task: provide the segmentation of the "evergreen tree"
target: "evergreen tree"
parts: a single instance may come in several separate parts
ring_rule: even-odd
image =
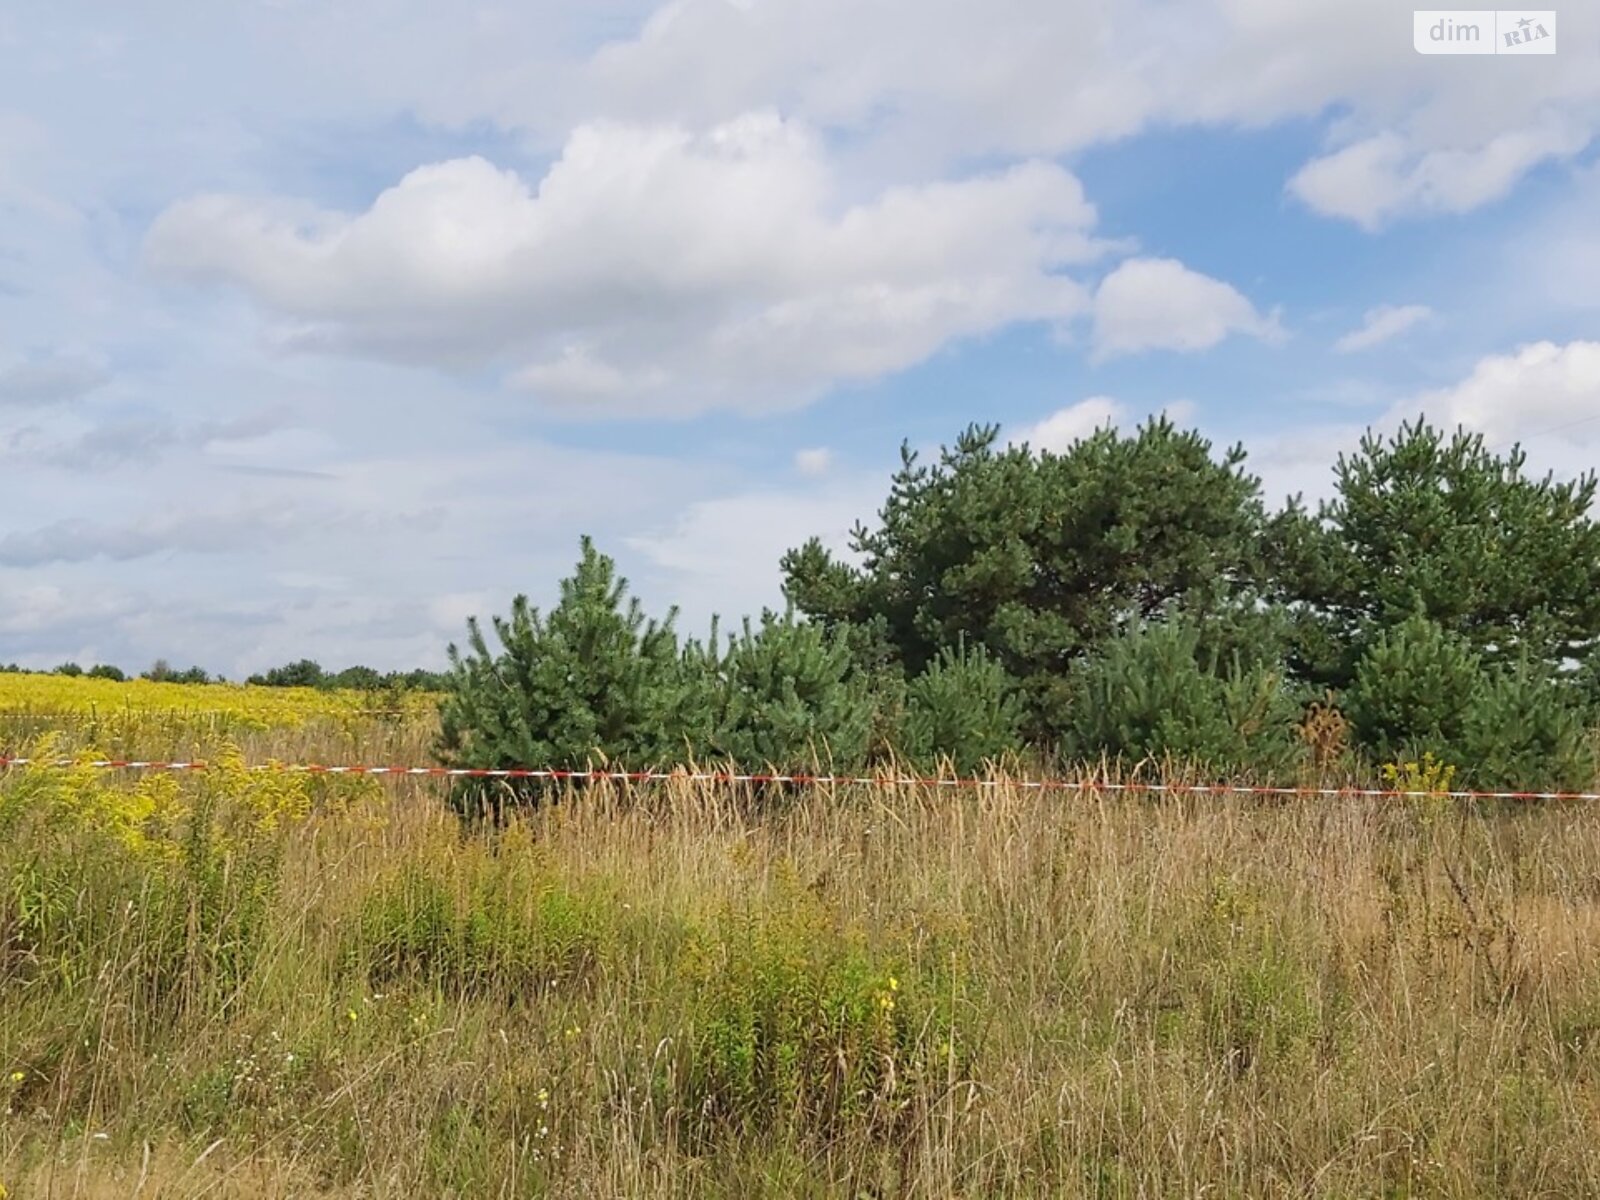
[[[509,617],[491,621],[501,648],[492,651],[475,617],[470,622],[466,653],[452,645],[441,714],[440,757],[447,765],[474,768],[537,766],[579,770],[603,762],[618,768],[643,769],[682,758],[696,740],[695,732],[703,723],[704,685],[685,669],[672,628],[676,610],[661,624],[646,619],[636,598],[625,600],[628,583],[616,575],[614,563],[585,537],[575,574],[561,583],[560,601],[545,618],[522,596],[515,597]],[[506,787],[476,784],[459,789],[458,797],[471,808],[498,794],[533,800],[549,790],[524,782]]]
[[[1215,461],[1208,441],[1159,417],[1128,438],[1104,428],[1058,454],[1019,446],[997,449],[998,426],[970,427],[933,467],[919,465],[907,446],[875,531],[858,524],[852,546],[865,560],[859,569],[836,561],[815,538],[784,556],[785,591],[802,612],[825,623],[862,626],[876,619],[903,672],[912,677],[961,636],[993,653],[1023,687],[1032,736],[1049,736],[1063,727],[1066,667],[1121,631],[1154,618],[1181,603],[1233,598],[1261,575],[1261,534],[1265,519],[1257,480],[1242,471],[1244,452],[1237,446]]]
[[[1216,649],[1206,646],[1200,627],[1192,620],[1177,617],[1144,625],[1109,640],[1100,651],[1075,667],[1069,681],[1071,705],[1062,746],[1065,757],[1079,761],[1107,756],[1127,762],[1167,756],[1203,765],[1222,773],[1282,770],[1300,757],[1293,730],[1300,710],[1285,686],[1283,669],[1262,663],[1246,667],[1235,653],[1225,663]]]
[[[1466,765],[1457,759],[1473,704],[1482,682],[1482,660],[1469,644],[1418,610],[1393,629],[1382,631],[1360,660],[1346,698],[1346,712],[1358,742],[1380,761],[1412,760],[1428,749],[1463,769]]]
[[[947,647],[908,685],[901,748],[921,769],[932,769],[948,758],[959,773],[972,774],[982,770],[985,764],[1021,749],[1020,731],[1023,715],[1016,682],[983,646],[968,647],[963,638],[955,648]]]
[[[1583,710],[1569,690],[1558,685],[1541,665],[1523,662],[1495,671],[1482,681],[1469,708],[1459,744],[1451,761],[1459,764],[1464,782],[1475,788],[1494,790],[1586,790],[1594,786],[1597,767],[1593,739],[1585,724]]]
[[[1450,439],[1419,419],[1386,440],[1369,432],[1356,453],[1339,456],[1336,495],[1313,516],[1296,501],[1271,522],[1268,543],[1280,597],[1298,611],[1296,668],[1310,680],[1340,688],[1348,685],[1365,646],[1418,610],[1467,643],[1490,664],[1508,664],[1524,658],[1553,669],[1582,656],[1600,640],[1600,527],[1588,514],[1597,486],[1593,472],[1566,484],[1524,475],[1525,453],[1516,446],[1503,458],[1486,449],[1482,437],[1459,429]]]
[[[810,773],[820,768],[845,772],[860,767],[866,757],[874,721],[874,699],[866,676],[857,668],[844,632],[796,621],[792,609],[782,616],[765,609],[758,630],[745,618],[741,635],[731,639],[725,654],[717,655],[715,624],[710,644],[699,651],[699,663],[690,676],[710,702],[711,721],[698,732],[710,754],[749,770],[770,768],[782,773]]]

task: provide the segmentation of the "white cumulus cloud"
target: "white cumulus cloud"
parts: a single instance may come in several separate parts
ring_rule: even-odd
[[[1178,260],[1163,258],[1137,258],[1124,261],[1100,283],[1093,301],[1093,341],[1095,354],[1101,358],[1153,349],[1195,351],[1207,349],[1235,332],[1270,340],[1282,335],[1275,316],[1260,315],[1250,300],[1231,285],[1187,268]]]
[[[1544,441],[1571,448],[1592,459],[1592,447],[1600,443],[1600,341],[1578,340],[1563,344],[1545,341],[1524,345],[1509,353],[1481,358],[1467,377],[1455,385],[1429,392],[1400,407],[1390,416],[1397,418],[1410,411],[1423,411],[1434,424],[1450,428],[1461,425],[1484,434],[1487,442],[1499,445],[1513,440]]]
[[[1320,214],[1348,219],[1368,230],[1377,230],[1400,216],[1466,212],[1505,196],[1528,170],[1546,160],[1570,158],[1584,147],[1594,134],[1586,125],[1566,120],[1507,130],[1478,143],[1427,149],[1398,131],[1385,130],[1307,163],[1289,182],[1289,190]]]
[[[817,137],[803,124],[754,113],[697,135],[678,127],[595,123],[574,130],[559,159],[536,184],[477,157],[418,167],[356,215],[231,195],[200,195],[170,206],[154,224],[144,245],[148,263],[175,277],[237,286],[280,319],[286,344],[444,365],[505,364],[516,384],[549,401],[607,412],[687,413],[716,407],[760,412],[802,403],[836,380],[870,378],[915,364],[953,340],[990,332],[1020,321],[1065,322],[1087,307],[1086,292],[1062,270],[1093,258],[1101,249],[1088,233],[1096,217],[1075,177],[1054,164],[1030,161],[990,175],[883,190],[850,199]]]

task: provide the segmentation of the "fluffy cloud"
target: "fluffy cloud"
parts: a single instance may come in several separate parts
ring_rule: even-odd
[[[1093,337],[1095,354],[1100,358],[1152,349],[1194,351],[1209,348],[1235,332],[1270,340],[1282,335],[1275,316],[1262,316],[1247,298],[1230,285],[1189,269],[1174,259],[1135,258],[1123,262],[1100,283],[1093,301]]]
[[[1523,345],[1511,353],[1485,356],[1458,383],[1412,396],[1393,404],[1368,425],[1346,422],[1297,429],[1251,443],[1250,469],[1262,478],[1264,495],[1271,504],[1297,492],[1314,502],[1334,495],[1332,466],[1339,452],[1354,450],[1368,427],[1383,437],[1395,433],[1403,422],[1424,418],[1435,427],[1448,431],[1460,426],[1482,435],[1489,449],[1502,454],[1519,442],[1528,454],[1528,471],[1538,474],[1550,471],[1569,479],[1591,469],[1600,439],[1600,342],[1579,340],[1560,345],[1549,341]]]
[[[1012,445],[1025,443],[1035,451],[1063,452],[1076,442],[1107,426],[1117,426],[1126,418],[1126,407],[1108,396],[1094,396],[1054,412],[1042,420],[1020,431],[1007,442]]]
[[[1600,442],[1600,341],[1579,341],[1560,345],[1547,341],[1524,345],[1512,353],[1483,357],[1465,379],[1453,386],[1427,393],[1391,412],[1390,420],[1404,416],[1407,411],[1424,411],[1435,424],[1451,428],[1458,424],[1482,433],[1492,445],[1518,440],[1559,443],[1587,451]]]
[[[1026,426],[1007,439],[1008,447],[1025,443],[1033,450],[1062,454],[1077,442],[1106,427],[1126,429],[1134,412],[1129,406],[1108,396],[1093,396],[1056,411],[1034,424]],[[1191,401],[1179,400],[1163,407],[1158,412],[1181,427],[1194,426],[1197,409]]]
[[[679,628],[699,635],[714,612],[726,618],[758,614],[763,607],[783,608],[779,562],[784,553],[815,536],[847,561],[856,561],[849,549],[849,532],[858,520],[869,520],[883,502],[887,480],[878,474],[864,474],[840,481],[823,492],[767,490],[747,491],[690,503],[666,528],[626,538],[625,543],[653,567],[664,591],[680,604],[684,619]]]
[[[1569,158],[1585,147],[1594,133],[1586,126],[1564,121],[1549,125],[1515,129],[1496,135],[1479,145],[1425,150],[1395,131],[1383,131],[1306,164],[1290,181],[1289,189],[1318,213],[1349,219],[1369,230],[1376,230],[1399,215],[1461,213],[1504,197],[1529,169],[1552,158]]]
[[[1259,125],[1339,110],[1338,147],[1297,174],[1291,190],[1316,211],[1374,227],[1404,214],[1463,211],[1495,199],[1539,162],[1573,156],[1600,128],[1600,47],[1572,30],[1557,57],[1442,63],[1413,52],[1410,33],[1387,0],[1221,0],[1176,6],[1143,0],[1062,4],[1035,0],[1001,0],[982,6],[889,0],[865,8],[842,0],[765,0],[760,4],[671,0],[632,38],[605,47],[581,73],[585,98],[596,111],[716,122],[778,95],[789,111],[856,132],[864,143],[861,164],[944,164],[977,154],[1056,154],[1119,138],[1160,123]]]
[[[1337,352],[1346,353],[1367,349],[1398,336],[1433,315],[1432,310],[1424,305],[1395,306],[1383,305],[1368,310],[1364,315],[1361,327],[1341,336],[1333,346]]]
[[[798,404],[837,380],[869,378],[917,363],[948,342],[1022,321],[1063,322],[1086,307],[1085,291],[1061,269],[1093,258],[1100,249],[1086,233],[1096,217],[1072,174],[1041,162],[955,182],[891,188],[852,202],[819,141],[803,125],[758,114],[694,135],[679,128],[595,124],[579,127],[537,187],[477,157],[417,168],[355,217],[227,195],[203,195],[172,206],[154,223],[145,245],[147,262],[172,276],[237,286],[284,319],[288,344],[445,364],[509,363],[515,382],[549,401],[605,411],[692,412],[717,407],[758,411]]]

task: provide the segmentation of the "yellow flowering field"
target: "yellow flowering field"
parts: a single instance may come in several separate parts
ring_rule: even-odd
[[[135,679],[124,682],[81,676],[0,673],[0,714],[25,714],[31,716],[108,714],[121,710],[149,714],[180,714],[228,717],[241,728],[297,728],[312,720],[370,715],[375,708],[404,714],[425,712],[435,704],[433,696],[416,693],[382,697],[381,703],[372,693],[304,688],[272,688],[230,683],[182,684]]]

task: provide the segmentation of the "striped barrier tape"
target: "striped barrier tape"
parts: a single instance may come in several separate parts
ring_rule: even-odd
[[[197,717],[220,717],[255,719],[269,714],[255,714],[225,709],[197,709],[177,707],[153,708],[146,707],[130,708],[109,705],[102,708],[88,707],[78,708],[33,710],[22,708],[0,710],[0,719],[55,719],[65,716],[100,717],[131,712],[140,715]],[[349,709],[332,711],[315,711],[302,714],[306,720],[342,718],[352,716],[398,716],[413,715],[413,709]],[[421,715],[426,715],[427,710],[419,710]]]
[[[1060,790],[1197,795],[1245,795],[1287,797],[1423,798],[1428,796],[1468,800],[1600,801],[1600,792],[1454,790],[1435,792],[1395,789],[1214,784],[1124,783],[1095,780],[1004,780],[951,777],[833,775],[668,771],[631,771],[519,768],[461,768],[434,766],[287,764],[271,762],[248,765],[250,771],[316,775],[446,778],[535,779],[554,781],[781,783],[820,786],[834,785],[981,788],[1013,787],[1030,790]],[[0,756],[0,770],[21,767],[88,767],[105,770],[181,772],[211,769],[205,761],[170,761],[102,759],[83,762],[69,758],[41,759]]]

